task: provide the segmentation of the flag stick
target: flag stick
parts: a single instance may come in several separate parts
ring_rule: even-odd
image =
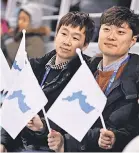
[[[22,38],[24,43],[24,48],[23,49],[25,54],[27,55],[27,52],[25,50],[25,46],[26,46],[25,42],[25,38],[26,30],[24,29],[22,30],[23,36]],[[24,61],[24,65],[25,67],[25,63]],[[27,56],[26,55],[26,57],[27,57]]]
[[[43,110],[42,108],[43,112],[46,122],[48,129],[49,132],[51,132],[50,124],[49,123],[48,119],[46,115],[45,109],[43,107]]]
[[[81,49],[77,48],[76,51],[76,52],[78,55],[82,64],[86,62],[84,60],[81,53]]]
[[[77,48],[76,51],[76,52],[78,55],[82,64],[86,62],[84,60],[81,53],[81,49]],[[106,127],[103,116],[102,117],[102,113],[101,112],[100,117],[102,124],[103,128],[106,129]]]
[[[106,131],[106,127],[103,116],[102,117],[102,113],[101,112],[100,117],[102,124],[103,127]]]

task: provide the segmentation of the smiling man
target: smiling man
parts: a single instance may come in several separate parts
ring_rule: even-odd
[[[122,151],[126,144],[134,137],[139,134],[138,125],[139,127],[139,121],[138,117],[139,111],[138,101],[139,91],[139,56],[134,54],[129,54],[130,48],[136,43],[139,32],[139,16],[129,9],[125,7],[115,6],[110,8],[103,13],[100,19],[100,27],[98,43],[100,49],[102,53],[102,58],[96,58],[92,63],[91,69],[94,74],[99,85],[107,97],[107,102],[103,112],[103,116],[106,124],[107,129],[101,129],[102,125],[99,119],[93,126],[88,133],[86,141],[86,151],[113,151],[118,152]]]

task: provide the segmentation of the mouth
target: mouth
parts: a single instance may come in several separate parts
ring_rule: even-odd
[[[110,43],[105,43],[103,44],[109,47],[116,47],[118,46]]]
[[[66,48],[60,47],[63,52],[70,52],[70,50]]]

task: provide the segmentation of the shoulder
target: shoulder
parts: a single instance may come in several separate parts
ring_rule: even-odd
[[[44,54],[46,55],[41,58],[31,58],[30,61],[31,64],[34,69],[36,66],[44,66],[56,53],[56,51],[54,50],[50,52],[46,54]]]
[[[125,68],[125,72],[128,71],[128,74],[134,76],[134,75],[138,75],[139,77],[139,55],[135,54],[129,54],[130,56],[130,58],[128,62],[126,67]]]
[[[97,69],[99,63],[102,59],[102,57],[100,56],[94,56],[96,57],[92,57],[90,60],[89,67],[93,74],[94,73],[95,73]]]

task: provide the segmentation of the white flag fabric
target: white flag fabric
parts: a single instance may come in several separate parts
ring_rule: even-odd
[[[6,59],[1,49],[0,50],[0,91],[5,90],[7,90],[8,86],[10,86],[11,81],[11,77],[10,72],[11,71]]]
[[[25,64],[25,61],[24,63],[26,56],[24,56],[28,53],[25,51],[25,30],[23,30],[23,36],[18,49],[14,62],[12,66],[11,71],[12,78],[15,79],[15,80],[13,80],[13,84],[16,79],[16,76],[17,78],[20,72],[23,68]]]
[[[35,115],[46,105],[47,101],[48,101],[41,88],[35,76],[34,75],[29,62],[25,56],[26,60],[24,61],[25,65],[24,68],[20,71],[19,72],[18,77],[10,90],[7,95],[3,103],[1,111],[1,126],[10,134],[13,139],[17,138],[16,137],[20,132]]]
[[[98,85],[96,81],[88,67],[85,62],[84,62],[77,71],[72,78],[65,88],[54,103],[47,113],[48,118],[54,122],[66,131],[76,139],[79,141],[81,141],[87,132],[95,122],[98,118],[102,112],[105,106],[106,102],[106,97]]]

